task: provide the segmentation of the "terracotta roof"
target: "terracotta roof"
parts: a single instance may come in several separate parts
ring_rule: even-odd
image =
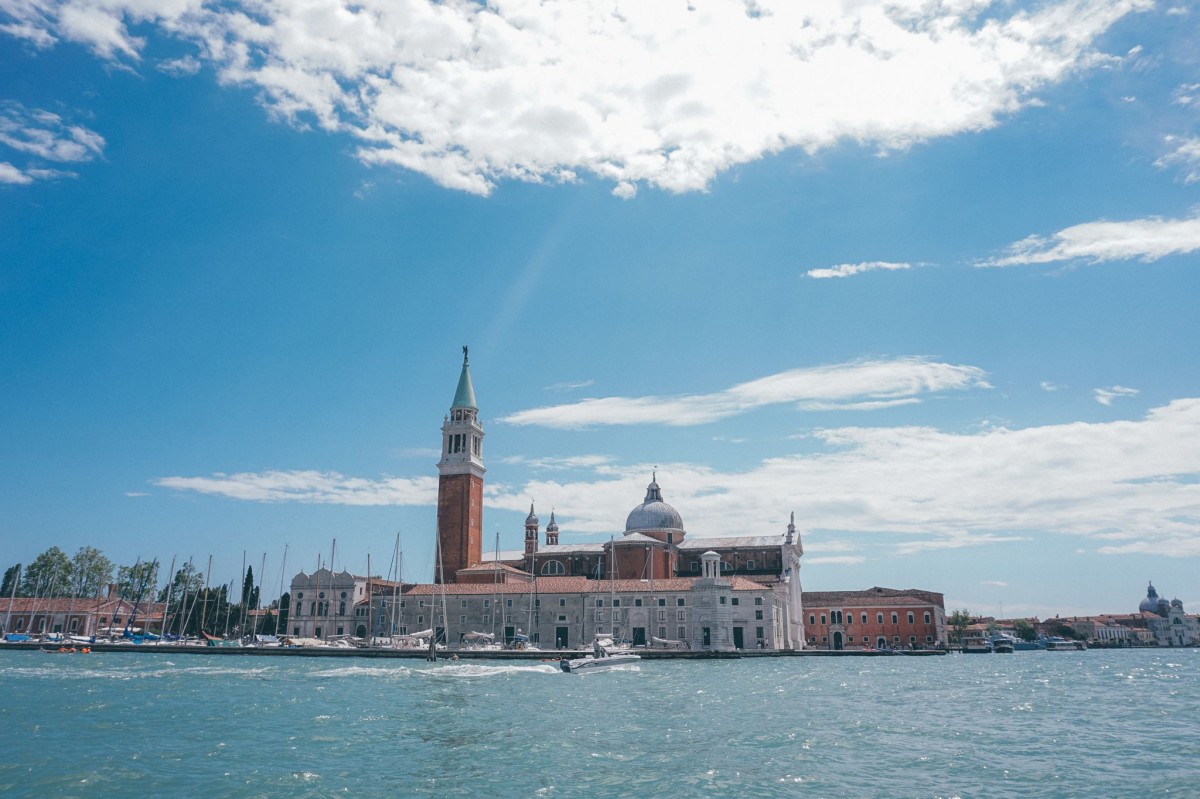
[[[45,613],[110,613],[114,610],[121,613],[129,613],[134,607],[134,603],[130,600],[115,598],[55,598],[51,599],[26,597],[0,599],[0,615],[10,612],[17,613],[34,613],[38,615]],[[166,603],[150,602],[142,602],[137,607],[138,616],[143,616],[148,613],[161,614]]]
[[[933,600],[933,595],[941,599],[941,594],[915,589],[891,589],[876,587],[867,590],[851,591],[832,591],[802,592],[802,605],[807,608],[858,606],[898,605],[911,606],[934,605],[941,606],[941,602]]]
[[[457,573],[473,573],[492,574],[497,572],[504,573],[511,573],[528,577],[529,573],[525,571],[501,562],[491,561],[483,563],[477,563],[463,569],[459,569]]]

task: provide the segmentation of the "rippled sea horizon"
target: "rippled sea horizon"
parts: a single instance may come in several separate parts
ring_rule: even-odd
[[[725,661],[646,661],[626,669],[591,675],[562,674],[553,663],[482,661],[429,664],[417,661],[114,653],[71,656],[0,650],[0,731],[0,797],[327,797],[331,796],[654,797],[1200,797],[1200,649],[874,658],[780,658]]]

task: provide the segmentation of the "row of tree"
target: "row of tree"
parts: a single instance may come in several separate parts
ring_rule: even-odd
[[[25,568],[19,563],[6,569],[0,588],[0,596],[93,598],[103,595],[111,584],[116,584],[119,596],[133,600],[138,590],[155,584],[157,577],[157,562],[140,562],[130,566],[117,566],[98,549],[89,546],[81,547],[72,558],[55,545],[40,554]]]
[[[202,632],[217,635],[277,634],[285,630],[289,600],[287,593],[271,604],[260,619],[250,612],[260,608],[260,587],[256,585],[252,567],[247,568],[239,596],[233,583],[216,587],[206,586],[204,575],[189,562],[180,567],[166,584],[158,587],[159,567],[157,560],[118,567],[95,547],[81,547],[72,558],[55,546],[41,553],[24,570],[19,562],[6,570],[0,588],[0,597],[71,598],[88,599],[104,596],[110,585],[116,585],[116,596],[131,602],[166,602],[165,634],[197,636]]]

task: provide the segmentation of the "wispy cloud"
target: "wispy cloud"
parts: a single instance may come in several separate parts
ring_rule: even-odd
[[[594,380],[588,379],[589,380],[561,382],[546,386],[545,390],[556,392],[563,392],[572,391],[588,387],[594,384]]]
[[[1200,137],[1189,137],[1165,136],[1165,142],[1171,150],[1154,162],[1159,168],[1177,167],[1181,170],[1183,181],[1188,184],[1200,182]]]
[[[792,510],[800,526],[844,542],[864,533],[900,536],[897,554],[1004,544],[1051,534],[1080,536],[1104,543],[1099,552],[1151,551],[1174,557],[1200,557],[1200,448],[1200,399],[1181,399],[1151,410],[1142,419],[1095,423],[1073,423],[1018,429],[994,428],[969,434],[946,433],[926,427],[828,429],[815,434],[825,449],[767,459],[749,470],[728,473],[684,462],[659,464],[658,479],[667,501],[679,509],[691,537],[782,532]],[[436,497],[435,477],[362,479],[310,471],[283,471],[199,477],[167,477],[153,481],[157,486],[252,501],[330,503],[360,505],[434,504]],[[641,501],[653,464],[601,464],[579,479],[535,479],[518,486],[491,485],[484,497],[488,507],[524,512],[533,496],[540,506],[556,506],[564,533],[593,535],[620,532],[627,510]],[[816,557],[858,557],[847,545],[813,542]]]
[[[1004,581],[998,580],[985,580],[980,582],[983,585],[998,587],[1008,587],[1009,583]]]
[[[957,549],[968,547],[1026,541],[1030,538],[1023,536],[1005,536],[992,534],[978,533],[970,534],[959,532],[921,540],[911,541],[901,543],[896,546],[896,554],[901,555],[909,555],[938,550]]]
[[[76,173],[56,168],[48,168],[39,162],[86,162],[102,154],[106,142],[100,135],[83,126],[66,122],[60,115],[39,109],[29,109],[19,103],[5,102],[0,105],[0,147],[34,160],[22,168],[8,161],[0,161],[0,182],[15,185],[27,185],[36,181],[76,177]]]
[[[309,0],[303,3],[173,0],[27,0],[8,4],[0,16],[0,31],[46,48],[63,39],[83,44],[113,63],[136,65],[154,32],[191,43],[225,84],[253,87],[273,115],[298,125],[353,135],[361,161],[415,170],[444,186],[485,195],[501,180],[573,181],[586,172],[613,183],[616,196],[632,197],[643,184],[675,192],[701,190],[719,173],[789,147],[813,152],[841,141],[857,141],[890,151],[920,141],[988,128],[1037,99],[1036,92],[1105,61],[1095,49],[1100,37],[1123,16],[1153,7],[1152,0],[1052,0],[1032,6],[994,2],[910,3],[870,0],[848,4],[757,3],[752,10],[744,0],[715,0],[697,5],[579,0],[533,14],[527,4]]]
[[[348,477],[336,472],[298,471],[269,471],[258,473],[215,474],[205,477],[164,477],[151,480],[152,484],[165,488],[242,500],[264,502],[292,502],[365,506],[392,505],[428,505],[436,502],[438,481],[435,477],[401,478],[387,477],[372,479]]]
[[[783,532],[789,511],[795,510],[798,525],[846,540],[862,534],[888,534],[899,538],[894,551],[900,555],[974,547],[999,546],[1049,535],[1076,535],[1102,542],[1107,552],[1123,546],[1144,546],[1178,557],[1200,556],[1200,451],[1193,445],[1200,433],[1200,399],[1182,399],[1152,410],[1143,419],[1096,423],[1073,423],[1018,429],[992,428],[972,433],[948,433],[925,427],[826,429],[814,434],[825,449],[768,459],[746,472],[722,472],[689,463],[659,464],[658,479],[667,501],[680,510],[690,536]],[[489,497],[492,506],[527,510],[526,495],[555,505],[574,531],[601,535],[621,530],[626,509],[640,501],[652,464],[610,465],[594,477],[568,481],[539,480]],[[846,551],[814,551],[817,556],[860,554]]]
[[[76,162],[87,161],[101,154],[105,145],[104,138],[83,126],[66,123],[59,115],[39,109],[28,109],[21,105],[11,102],[0,105],[0,143],[14,150],[53,162]]]
[[[866,559],[861,556],[818,556],[814,557],[806,557],[804,560],[805,565],[858,565],[864,563]]]
[[[879,261],[874,261],[855,264],[842,264],[827,268],[819,268],[808,270],[806,276],[816,279],[842,278],[871,271],[882,270],[907,270],[913,266],[908,263],[899,263]]]
[[[202,69],[202,63],[197,59],[189,55],[180,58],[164,60],[157,63],[157,68],[161,71],[174,76],[189,76],[197,74]]]
[[[1139,390],[1118,385],[1107,388],[1097,388],[1093,390],[1096,401],[1101,404],[1107,406],[1111,406],[1114,399],[1121,397],[1127,397],[1139,395]]]
[[[1119,222],[1098,221],[1068,227],[1048,237],[1032,236],[1010,246],[1007,255],[976,262],[979,267],[1001,267],[1076,261],[1090,263],[1137,259],[1148,263],[1171,255],[1200,251],[1200,213],[1186,219],[1166,219],[1155,217]]]
[[[581,469],[598,470],[613,463],[614,459],[610,456],[604,455],[577,455],[579,456],[558,457],[528,458],[524,456],[512,456],[502,459],[502,463],[527,466],[532,469],[541,470],[551,469],[562,470],[576,470]]]
[[[943,391],[988,388],[984,372],[976,367],[939,363],[919,358],[905,358],[888,361],[869,361],[785,371],[709,394],[633,397],[588,398],[575,403],[524,410],[504,417],[501,421],[516,425],[536,425],[564,429],[603,425],[659,424],[677,426],[688,426],[708,423],[774,404],[797,403],[804,410],[866,410],[919,401],[921,395]]]
[[[1052,381],[1042,381],[1039,385],[1042,390],[1048,392],[1055,392],[1066,388],[1066,386]]]

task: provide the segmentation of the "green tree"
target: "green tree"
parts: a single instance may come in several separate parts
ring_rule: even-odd
[[[241,605],[248,610],[258,608],[259,588],[255,586],[252,566],[248,566],[244,580],[241,597]]]
[[[167,612],[168,618],[166,631],[182,635],[188,633],[195,634],[199,628],[190,620],[189,613],[197,612],[196,601],[204,583],[204,575],[196,570],[190,561],[177,570],[169,586],[163,588],[156,599],[160,602],[170,602]]]
[[[193,594],[203,588],[204,578],[203,573],[198,572],[191,563],[186,563],[176,571],[170,586],[164,587],[159,593],[157,601],[166,603],[169,593],[172,604],[181,598],[189,594]]]
[[[1037,637],[1037,633],[1033,626],[1028,620],[1023,619],[1019,619],[1014,622],[1014,630],[1016,635],[1025,641],[1034,641]]]
[[[961,643],[964,634],[971,621],[971,614],[965,609],[960,609],[954,611],[947,621],[955,633],[955,643]]]
[[[278,607],[278,616],[276,622],[276,634],[286,634],[288,622],[290,605],[290,593],[284,592],[274,605]]]
[[[154,596],[154,589],[157,584],[158,561],[154,560],[149,562],[140,561],[131,566],[121,566],[117,571],[117,592],[120,597],[129,601],[135,601],[139,598],[147,600]]]
[[[80,547],[72,559],[72,592],[73,596],[88,598],[100,596],[111,581],[115,565],[96,548],[88,546]]]
[[[13,596],[14,589],[19,586],[21,571],[21,564],[18,563],[5,571],[2,584],[0,587],[0,597],[9,597]]]
[[[55,545],[37,556],[25,571],[19,590],[20,595],[30,597],[64,597],[70,595],[72,586],[71,561],[63,551]]]

